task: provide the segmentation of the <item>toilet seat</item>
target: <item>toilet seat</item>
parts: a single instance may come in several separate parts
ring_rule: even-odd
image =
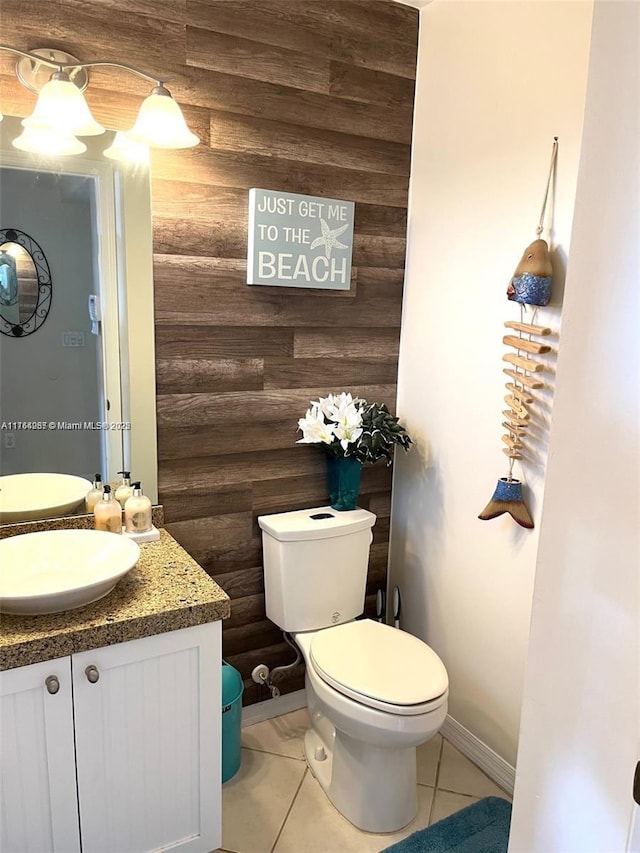
[[[448,678],[443,662],[427,644],[407,633],[367,618],[318,631],[311,640],[309,653],[314,669],[320,678],[339,692],[369,707],[401,715],[415,715],[431,712],[447,700]]]

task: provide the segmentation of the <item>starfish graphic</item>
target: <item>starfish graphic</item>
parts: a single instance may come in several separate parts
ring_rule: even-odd
[[[315,239],[311,245],[311,249],[315,249],[324,243],[325,247],[325,255],[328,260],[331,256],[331,252],[333,248],[342,249],[348,249],[348,246],[340,242],[337,238],[346,231],[350,225],[346,224],[332,231],[325,220],[320,218],[322,236]]]

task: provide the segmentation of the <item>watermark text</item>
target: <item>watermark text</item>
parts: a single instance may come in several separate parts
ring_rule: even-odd
[[[82,431],[86,430],[93,431],[126,431],[131,429],[131,422],[83,421],[2,421],[0,424],[0,430],[7,431]]]

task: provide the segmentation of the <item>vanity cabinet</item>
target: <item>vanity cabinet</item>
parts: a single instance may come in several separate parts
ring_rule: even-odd
[[[28,851],[60,851],[66,853],[79,853],[80,849],[76,790],[71,673],[71,659],[67,657],[10,670],[0,674],[0,742],[2,818],[0,826],[0,850],[7,853],[24,853]]]
[[[1,853],[81,853],[142,853],[165,850],[207,853],[220,845],[221,749],[221,625],[219,621],[163,633],[0,673],[0,740],[2,756],[2,816],[0,844]]]

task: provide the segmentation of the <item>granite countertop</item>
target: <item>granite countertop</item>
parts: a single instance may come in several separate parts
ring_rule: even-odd
[[[230,601],[226,594],[187,553],[166,530],[162,529],[158,542],[140,544],[141,555],[137,564],[105,598],[83,607],[57,614],[32,616],[1,614],[0,619],[0,671],[65,656],[76,653],[226,618],[230,613]]]

